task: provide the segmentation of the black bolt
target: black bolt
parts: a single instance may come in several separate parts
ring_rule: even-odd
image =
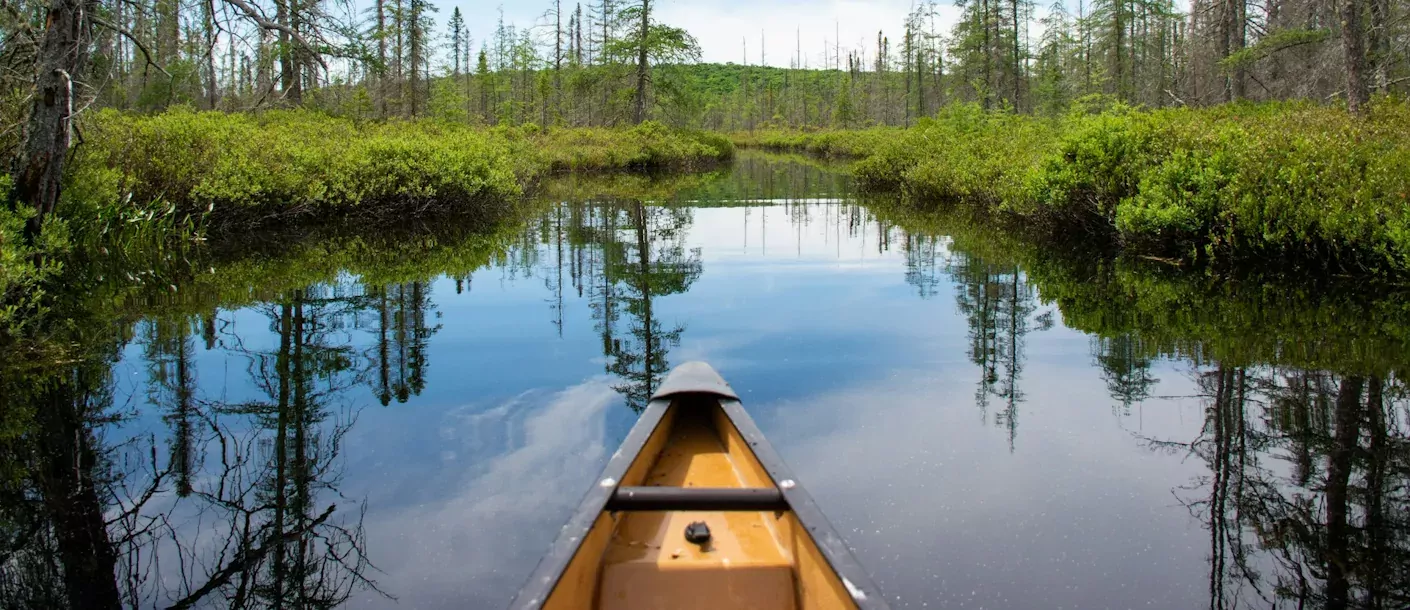
[[[711,538],[711,533],[706,523],[702,522],[693,522],[688,525],[685,530],[685,537],[688,542],[702,545],[709,542]]]

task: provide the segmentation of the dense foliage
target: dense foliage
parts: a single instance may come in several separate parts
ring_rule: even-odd
[[[860,181],[875,189],[901,189],[917,201],[962,202],[986,207],[1028,229],[1071,238],[1112,240],[1133,252],[1179,260],[1266,266],[1313,265],[1325,270],[1388,274],[1410,270],[1410,140],[1410,106],[1388,102],[1376,105],[1363,120],[1333,109],[1305,104],[1227,106],[1209,109],[1173,109],[1145,112],[1118,105],[1101,112],[1074,111],[1059,121],[986,112],[960,106],[879,141],[854,167]],[[835,134],[801,135],[802,147],[816,148]]]
[[[460,124],[430,121],[357,122],[306,111],[276,111],[257,114],[227,114],[177,109],[150,117],[103,110],[90,123],[86,146],[82,146],[64,198],[71,218],[101,217],[107,208],[138,202],[161,202],[157,209],[173,209],[180,218],[201,217],[218,227],[233,222],[245,225],[303,216],[362,215],[409,217],[435,209],[459,211],[493,210],[523,194],[525,186],[549,169],[690,169],[729,158],[733,145],[719,136],[671,129],[649,122],[631,129],[541,130],[535,127],[479,129]]]

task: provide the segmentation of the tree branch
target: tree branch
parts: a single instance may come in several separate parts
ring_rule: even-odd
[[[117,25],[111,23],[97,16],[89,16],[93,23],[109,29],[123,36],[131,41],[142,53],[147,64],[155,68],[169,79],[175,78],[161,66],[154,61],[150,52],[144,44],[135,36],[127,30]]]
[[[328,71],[328,66],[322,58],[322,54],[299,33],[289,26],[271,21],[265,17],[253,6],[243,0],[223,0],[237,8],[249,18],[255,22],[257,26],[263,29],[280,31],[288,35],[296,43],[306,49],[324,69]]]

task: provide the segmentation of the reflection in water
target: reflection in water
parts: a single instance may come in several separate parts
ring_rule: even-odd
[[[135,437],[113,445],[100,430],[122,424],[131,417],[114,408],[110,358],[98,353],[51,375],[32,375],[20,383],[6,383],[6,411],[14,415],[28,403],[33,414],[4,445],[7,476],[1,525],[5,533],[0,588],[6,607],[61,607],[84,608],[155,607],[182,608],[217,605],[233,607],[336,607],[355,589],[372,586],[357,506],[320,499],[337,496],[337,455],[347,422],[327,425],[316,378],[338,369],[327,362],[328,350],[308,335],[309,321],[297,296],[293,303],[278,306],[281,341],[278,353],[251,369],[257,383],[269,388],[271,401],[236,405],[202,402],[196,395],[191,340],[168,332],[187,321],[153,321],[147,324],[145,352],[150,359],[150,402],[170,429],[164,460],[155,437]],[[252,414],[262,427],[244,430],[229,420]]]
[[[1146,355],[1147,351],[1142,349],[1140,336],[1133,333],[1123,333],[1113,337],[1094,337],[1092,343],[1095,362],[1099,365],[1109,393],[1114,402],[1113,411],[1122,416],[1130,416],[1134,405],[1150,397],[1152,387],[1161,380],[1154,377],[1151,371],[1154,360]]]
[[[370,356],[376,367],[375,389],[378,399],[383,406],[389,405],[393,399],[404,404],[411,396],[420,394],[425,386],[425,364],[428,339],[440,328],[428,326],[426,314],[434,308],[425,282],[414,281],[385,286],[369,286],[365,298],[376,312],[376,353]],[[464,280],[457,279],[457,293],[464,291]]]
[[[982,416],[987,417],[991,398],[1000,401],[993,422],[1007,430],[1010,450],[1014,447],[1018,423],[1018,407],[1026,398],[1019,386],[1020,376],[1023,370],[1025,337],[1032,329],[1031,318],[1037,309],[1036,294],[1017,266],[999,266],[979,258],[960,256],[954,264],[954,276],[958,284],[956,293],[957,305],[969,322],[970,359],[979,369],[980,380],[975,395]],[[1038,322],[1037,330],[1046,330],[1052,327],[1051,316],[1044,316]]]
[[[666,353],[680,343],[685,327],[679,324],[666,328],[653,307],[655,300],[668,295],[685,293],[702,271],[698,250],[687,254],[684,247],[684,233],[690,217],[690,210],[682,208],[647,207],[641,201],[632,201],[623,211],[633,239],[622,244],[609,246],[615,264],[609,263],[604,278],[604,300],[615,300],[616,304],[605,307],[624,312],[630,318],[625,334],[612,331],[613,321],[604,316],[603,343],[608,362],[607,370],[623,381],[613,388],[625,395],[628,406],[639,412],[644,409],[656,387],[670,368]],[[623,290],[614,288],[619,283]]]
[[[163,279],[116,287],[112,270],[71,269],[73,286],[103,286],[93,299],[74,298],[57,342],[80,347],[49,367],[8,360],[0,372],[0,607],[279,607],[496,605],[513,591],[630,420],[613,416],[618,401],[639,412],[675,360],[700,356],[751,364],[729,371],[764,396],[750,407],[784,415],[802,403],[810,409],[778,426],[780,448],[824,461],[840,450],[850,456],[847,468],[797,464],[846,529],[857,528],[858,552],[888,591],[908,600],[963,601],[954,588],[991,593],[968,599],[1023,602],[1026,589],[1050,589],[1040,568],[1021,576],[965,565],[968,560],[1026,566],[1038,540],[995,543],[1049,505],[1015,467],[1072,481],[1059,521],[1121,518],[1120,511],[1147,510],[1159,520],[1123,541],[1163,540],[1154,529],[1199,533],[1192,568],[1174,545],[1165,550],[1170,566],[1139,573],[1154,586],[1199,591],[1170,599],[1221,607],[1403,608],[1410,600],[1410,413],[1402,359],[1409,334],[1395,301],[1342,293],[1314,294],[1274,284],[1251,289],[1039,249],[946,213],[909,214],[884,201],[856,201],[846,176],[804,159],[744,155],[734,172],[652,179],[637,176],[569,177],[545,186],[552,199],[537,218],[488,232],[445,226],[375,237],[352,235],[282,246],[266,256],[191,254],[192,264],[131,275]],[[1158,494],[1099,501],[1106,474],[1146,467],[1133,481],[1158,481]],[[1143,451],[1153,462],[1084,462],[1063,434],[1110,452]],[[1061,540],[1062,553],[1121,546],[1088,531]],[[1093,561],[1059,573],[1062,582],[1098,583],[1105,571]],[[1105,590],[1078,604],[1143,604],[1141,592]],[[955,516],[999,513],[946,526],[921,507],[935,504]],[[982,551],[936,556],[968,535],[984,536]],[[1203,415],[1188,435],[1173,420],[1187,404]],[[909,482],[922,475],[949,485],[931,497]],[[942,581],[911,567],[942,564],[954,573]],[[866,430],[875,422],[887,426],[896,446]],[[1093,405],[1117,433],[1087,419]],[[887,526],[910,528],[902,538],[880,533]],[[979,412],[985,434],[964,427]],[[1114,549],[1114,565],[1140,570]]]
[[[1156,446],[1179,447],[1206,461],[1209,472],[1179,490],[1178,497],[1208,529],[1210,544],[1209,590],[1212,607],[1237,607],[1260,599],[1277,606],[1343,608],[1401,608],[1410,602],[1410,499],[1405,494],[1410,475],[1404,384],[1374,376],[1339,376],[1263,367],[1252,369],[1220,366],[1200,372],[1200,386],[1206,393],[1206,423],[1198,439],[1188,443],[1156,442]]]

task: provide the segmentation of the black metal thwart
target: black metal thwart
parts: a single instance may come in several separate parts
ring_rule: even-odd
[[[620,487],[613,493],[605,508],[609,511],[727,511],[739,512],[762,511],[789,511],[789,505],[778,488],[690,488],[668,487]]]

